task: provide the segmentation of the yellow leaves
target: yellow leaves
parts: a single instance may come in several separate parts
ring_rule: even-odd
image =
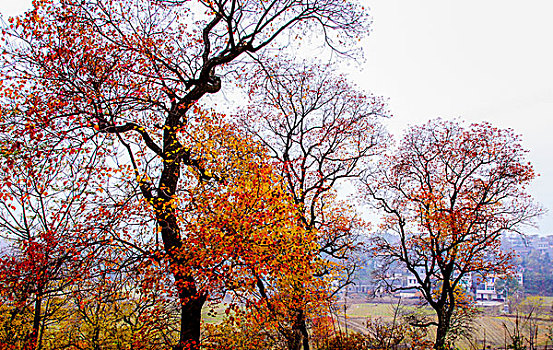
[[[303,229],[297,216],[298,210],[291,197],[283,191],[282,180],[276,174],[272,164],[261,148],[246,138],[241,137],[224,124],[204,124],[198,134],[194,134],[196,143],[190,149],[193,156],[202,158],[203,174],[209,176],[216,175],[223,179],[191,182],[186,186],[187,198],[174,198],[178,203],[175,209],[179,216],[178,221],[184,234],[181,250],[175,256],[188,263],[181,266],[183,273],[197,276],[197,281],[214,292],[224,285],[231,285],[236,292],[250,293],[256,289],[256,276],[269,279],[282,288],[302,285],[307,281],[316,286],[310,278],[318,270],[317,251],[317,232]],[[204,133],[206,129],[210,130],[209,138]],[[190,165],[189,170],[196,173],[196,169]],[[188,208],[182,212],[177,208]]]

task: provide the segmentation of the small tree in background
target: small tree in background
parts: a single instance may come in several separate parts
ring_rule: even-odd
[[[463,279],[475,274],[507,274],[511,269],[512,254],[502,252],[500,248],[500,234],[509,231],[517,231],[521,225],[530,223],[541,212],[523,189],[535,176],[532,167],[525,159],[525,151],[513,131],[498,129],[486,123],[466,127],[455,121],[443,121],[438,119],[409,129],[396,150],[384,157],[377,171],[367,176],[364,188],[366,196],[385,214],[382,229],[396,234],[393,240],[380,236],[375,238],[373,252],[387,266],[394,264],[406,269],[417,281],[417,289],[427,304],[435,311],[437,319],[427,323],[437,326],[434,349],[446,349],[452,321],[456,308],[460,307],[457,291]]]

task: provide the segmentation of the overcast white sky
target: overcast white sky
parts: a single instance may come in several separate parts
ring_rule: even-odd
[[[553,1],[547,0],[514,1],[510,0],[465,0],[461,1],[433,0],[416,1],[408,0],[363,0],[370,8],[374,22],[372,35],[364,42],[366,62],[361,66],[362,72],[351,76],[364,88],[376,94],[389,97],[393,115],[388,128],[398,134],[409,124],[419,124],[436,117],[449,118],[459,117],[469,121],[488,121],[499,127],[512,128],[522,136],[523,144],[530,152],[528,156],[539,175],[530,189],[535,198],[552,212],[553,208],[553,43]],[[540,233],[553,235],[553,216],[551,212],[539,221]]]
[[[388,124],[390,130],[398,135],[408,124],[419,124],[436,117],[449,118],[459,117],[469,121],[488,121],[499,127],[509,127],[522,134],[524,146],[530,150],[529,158],[540,175],[531,188],[534,197],[553,212],[553,121],[553,0],[465,0],[461,1],[443,0],[362,0],[370,9],[374,22],[372,35],[363,42],[366,60],[352,77],[363,88],[390,98],[390,106],[394,116]],[[0,11],[4,16],[17,14],[31,5],[29,0],[0,0]],[[553,213],[539,220],[540,233],[553,235]]]

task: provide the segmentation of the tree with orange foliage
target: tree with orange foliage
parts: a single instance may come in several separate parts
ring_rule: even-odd
[[[315,233],[319,244],[319,256],[325,263],[320,266],[317,276],[332,279],[336,288],[329,288],[327,299],[349,284],[355,270],[352,255],[359,246],[356,234],[365,223],[357,218],[351,206],[337,198],[337,189],[351,179],[358,178],[372,156],[382,152],[386,143],[386,135],[379,119],[389,115],[383,98],[359,92],[342,76],[334,74],[335,67],[331,65],[300,65],[291,60],[281,60],[275,61],[264,61],[260,70],[250,77],[255,83],[251,93],[251,107],[247,110],[244,124],[247,131],[266,146],[277,163],[277,168],[283,179],[283,186],[295,202],[301,225],[307,230]],[[294,287],[299,302],[288,305],[289,323],[285,333],[289,349],[310,349],[307,325],[309,304],[307,294],[309,287],[308,280]]]
[[[374,254],[382,260],[384,268],[394,264],[407,270],[416,278],[418,290],[428,305],[436,312],[437,321],[427,322],[437,327],[434,349],[446,349],[452,316],[460,304],[458,292],[463,279],[476,274],[504,274],[510,272],[512,254],[500,251],[500,239],[503,232],[516,231],[523,225],[529,223],[541,212],[523,189],[536,176],[531,166],[525,159],[525,151],[513,131],[496,128],[487,123],[464,126],[457,122],[437,119],[421,126],[413,127],[408,131],[394,153],[385,156],[377,171],[366,177],[364,189],[368,198],[385,213],[382,226],[383,231],[394,233],[392,240],[381,236],[374,238]]]
[[[247,57],[274,48],[279,49],[289,45],[280,38],[293,29],[313,33],[334,50],[345,51],[354,38],[366,34],[368,22],[362,7],[352,2],[339,0],[319,1],[174,1],[170,0],[110,1],[36,0],[32,9],[22,16],[10,19],[10,26],[3,31],[2,100],[22,110],[21,123],[27,125],[30,133],[39,131],[46,137],[52,130],[63,131],[67,140],[76,140],[81,149],[99,148],[112,157],[114,168],[127,175],[120,176],[136,190],[136,205],[148,205],[155,221],[162,246],[162,253],[154,255],[169,262],[181,305],[180,338],[176,348],[199,347],[201,310],[211,291],[193,271],[197,266],[221,267],[209,259],[218,251],[203,253],[196,250],[211,237],[197,237],[187,231],[189,222],[185,217],[199,203],[190,195],[219,186],[218,195],[224,196],[230,178],[246,174],[266,179],[264,165],[257,169],[251,164],[231,175],[219,172],[217,165],[224,155],[202,135],[198,138],[196,132],[207,130],[222,116],[211,118],[199,101],[221,90],[223,77],[232,79],[240,64],[253,62]],[[227,124],[229,139],[237,143],[227,149],[248,149],[248,141],[232,134],[232,125]],[[230,200],[234,204],[253,193],[246,191]],[[214,208],[200,201],[205,214]]]

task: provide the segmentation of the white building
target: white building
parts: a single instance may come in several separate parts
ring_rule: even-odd
[[[504,280],[504,276],[493,274],[489,274],[484,277],[479,277],[474,280],[474,297],[477,302],[488,302],[493,301],[500,302],[504,302],[506,298],[504,288],[501,290],[498,289],[498,281]],[[519,285],[523,286],[523,275],[522,271],[518,271],[513,276],[517,281]]]

